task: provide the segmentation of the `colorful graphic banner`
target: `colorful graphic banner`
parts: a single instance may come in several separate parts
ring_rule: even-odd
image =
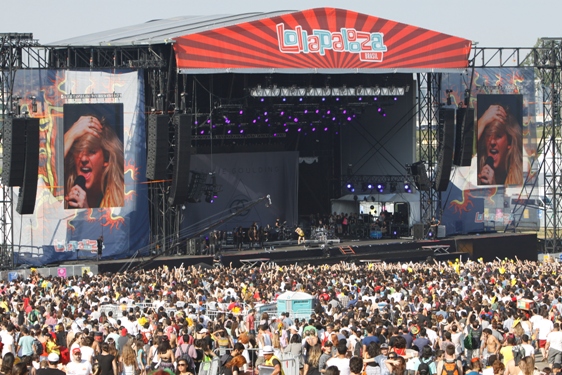
[[[96,239],[103,235],[104,239],[103,259],[127,258],[147,245],[149,240],[148,196],[145,180],[146,143],[145,137],[144,88],[142,72],[123,70],[108,72],[49,70],[19,70],[16,77],[14,94],[22,98],[22,110],[40,119],[40,149],[38,189],[34,214],[21,216],[14,212],[13,227],[14,233],[18,233],[15,258],[17,263],[38,265],[73,260],[96,259],[97,247]],[[85,179],[77,185],[76,176],[69,180],[70,172],[65,174],[65,154],[71,153],[73,142],[64,143],[71,138],[78,142],[79,137],[94,139],[85,150],[94,151],[101,145],[99,156],[95,165],[85,160],[73,171]],[[111,191],[112,200],[96,196],[95,203],[86,204],[82,193],[95,194],[90,189],[101,181],[96,190],[104,190],[104,197]],[[77,137],[68,137],[68,133],[80,119],[85,120],[78,125]],[[111,179],[121,183],[111,185],[106,177],[109,169],[113,170]],[[32,110],[32,97],[36,97],[37,111]],[[19,189],[15,187],[13,200],[17,201]],[[79,191],[80,195],[68,196],[71,191]],[[94,175],[101,177],[93,184]],[[75,188],[82,183],[84,188]]]
[[[468,233],[487,229],[502,230],[514,219],[512,215],[513,205],[525,198],[530,204],[523,213],[519,224],[521,228],[539,230],[541,210],[536,203],[544,190],[538,177],[537,143],[537,131],[542,125],[536,115],[542,112],[542,99],[537,100],[536,96],[534,68],[528,68],[484,68],[475,70],[473,85],[469,87],[470,75],[444,74],[442,78],[442,91],[441,96],[446,102],[445,106],[456,107],[470,106],[475,109],[473,158],[470,167],[455,167],[443,204],[444,210],[441,222],[446,225],[448,234]],[[504,141],[501,151],[498,142],[485,142],[487,136],[486,129],[495,130],[489,134]],[[495,123],[510,120],[511,132]],[[493,178],[486,172],[488,168],[493,171]],[[531,190],[534,196],[526,197]],[[470,101],[467,99],[470,92]]]
[[[327,8],[317,8],[215,29],[176,38],[174,46],[178,68],[183,73],[197,73],[202,71],[243,71],[247,72],[272,71],[326,72],[343,69],[366,70],[418,71],[432,69],[462,69],[467,67],[471,41],[421,28],[343,9]]]

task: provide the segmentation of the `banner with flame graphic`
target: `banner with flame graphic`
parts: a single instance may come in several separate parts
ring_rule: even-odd
[[[176,38],[174,45],[178,68],[183,73],[218,72],[336,72],[343,69],[358,71],[416,71],[436,69],[463,69],[467,67],[471,44],[469,40],[385,19],[348,10],[332,8],[316,8],[209,30]]]
[[[127,70],[103,71],[19,70],[15,82],[14,95],[20,96],[23,110],[40,119],[40,149],[38,189],[34,214],[21,216],[14,212],[13,227],[16,246],[15,255],[16,263],[38,265],[68,260],[95,259],[97,251],[97,238],[103,235],[104,239],[103,259],[113,259],[129,257],[137,250],[146,246],[149,240],[148,195],[145,180],[145,163],[146,157],[145,138],[144,91],[142,72]],[[64,110],[69,108],[76,112],[76,108],[81,108],[91,115],[100,108],[110,109],[120,128],[117,132],[122,143],[124,160],[119,167],[124,184],[123,194],[119,194],[123,206],[82,209],[65,209],[64,168],[64,149],[65,115]],[[14,198],[15,202],[20,189],[14,188]],[[33,111],[32,100],[36,101],[37,111]],[[72,122],[78,117],[74,112]]]
[[[538,175],[537,171],[540,161],[537,155],[537,130],[543,124],[539,115],[542,111],[542,99],[536,99],[542,94],[536,92],[534,68],[528,68],[481,68],[475,70],[473,84],[469,87],[470,77],[456,74],[444,74],[442,80],[442,96],[445,106],[474,108],[474,140],[471,167],[455,167],[448,190],[445,195],[448,199],[443,204],[444,212],[441,220],[447,227],[447,234],[458,234],[484,230],[485,226],[502,231],[513,218],[512,211],[517,199],[526,199],[528,205],[521,218],[520,226],[532,229],[539,229],[541,212],[537,203],[540,196],[544,194],[538,185],[534,185]],[[517,113],[519,133],[517,133],[517,142],[508,144],[513,149],[517,147],[519,154],[518,179],[486,186],[479,184],[479,167],[476,144],[483,133],[478,131],[478,121],[490,107],[494,107],[500,117],[505,117],[508,113],[498,107],[501,105]],[[496,168],[497,163],[489,162]]]

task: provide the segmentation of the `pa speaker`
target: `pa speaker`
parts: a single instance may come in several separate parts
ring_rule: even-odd
[[[456,125],[455,150],[454,157],[454,164],[460,166],[470,166],[472,157],[474,134],[474,108],[457,108]]]
[[[435,191],[445,191],[448,187],[452,165],[453,159],[453,152],[455,132],[455,110],[447,108],[439,110],[439,122],[442,124],[441,131],[442,136],[439,145],[439,149],[435,183]]]
[[[431,191],[431,183],[428,177],[427,171],[424,163],[420,161],[420,162],[415,163],[410,166],[410,172],[414,178],[415,183],[416,187],[419,191]]]
[[[172,183],[168,200],[169,204],[176,205],[186,202],[188,195],[188,187],[190,171],[191,141],[191,133],[192,115],[182,114],[173,118],[175,137],[174,159]]]
[[[29,119],[7,117],[4,122],[3,147],[2,180],[4,185],[9,186],[22,186],[23,182],[26,145],[25,135],[26,124]]]
[[[168,125],[170,121],[170,117],[167,115],[162,115],[150,114],[148,118],[147,151],[147,157],[146,178],[152,180],[163,180],[167,178],[168,152],[168,142],[169,132]]]
[[[25,126],[25,158],[23,178],[23,182],[20,188],[16,210],[20,215],[28,214],[32,214],[34,210],[36,198],[38,178],[39,154],[39,119],[27,118]]]
[[[416,223],[418,224],[414,224],[413,229],[413,236],[414,240],[420,240],[424,239],[424,225],[420,223]]]

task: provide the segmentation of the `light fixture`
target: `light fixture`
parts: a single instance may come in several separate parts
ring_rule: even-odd
[[[382,193],[384,191],[385,187],[385,185],[381,183],[378,183],[376,187],[377,191],[380,193]]]
[[[349,190],[347,191],[354,192],[355,192],[354,185],[352,183],[348,182],[346,185],[346,188]]]
[[[360,86],[356,87],[331,87],[327,86],[323,87],[296,87],[298,86],[282,87],[272,86],[264,87],[258,85],[254,88],[250,89],[250,95],[253,97],[307,97],[316,96],[325,98],[331,96],[335,97],[346,96],[404,96],[409,90],[409,86],[401,87],[381,87],[377,86],[367,87]]]
[[[405,182],[404,185],[404,191],[408,193],[411,193],[412,192],[411,185],[409,183]]]

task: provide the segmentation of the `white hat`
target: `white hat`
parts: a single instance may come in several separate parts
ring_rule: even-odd
[[[53,353],[48,354],[47,359],[50,362],[58,362],[60,358],[57,354],[53,352]]]
[[[199,333],[208,333],[209,331],[205,328],[204,328],[200,330]]]
[[[298,331],[298,327],[297,329],[296,325],[292,325],[288,328],[291,330]]]
[[[274,349],[271,345],[268,345],[264,346],[262,350],[263,354],[272,354],[274,353]]]

